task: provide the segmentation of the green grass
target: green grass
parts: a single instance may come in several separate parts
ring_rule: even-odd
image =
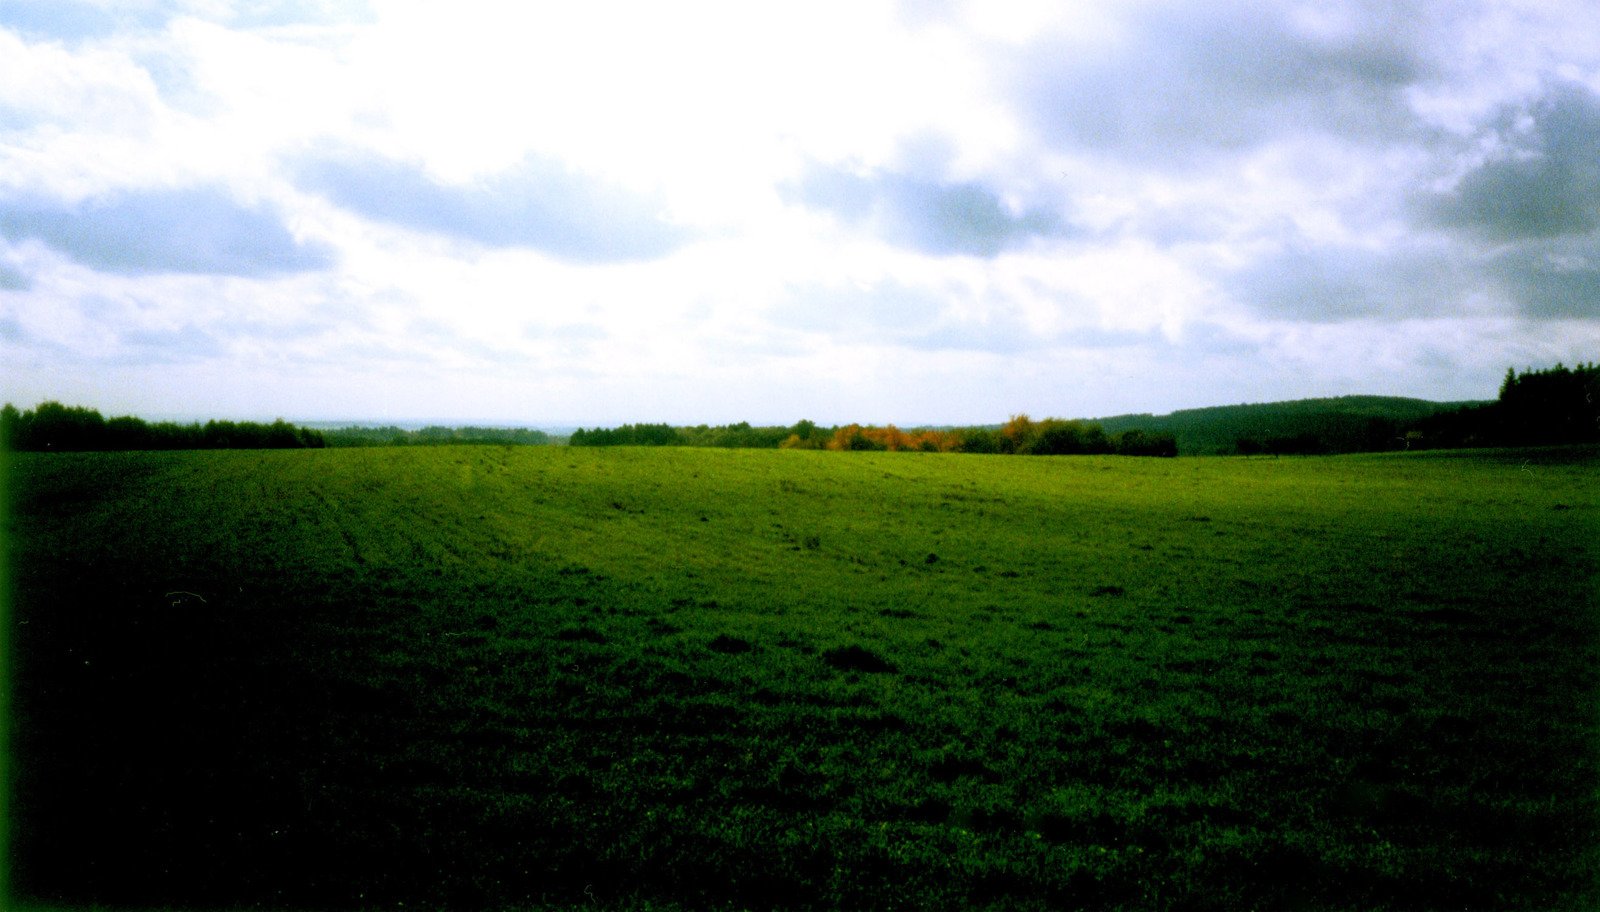
[[[13,457],[14,888],[22,901],[176,908],[670,908],[1587,909],[1600,902],[1597,587],[1600,463],[1591,449],[1266,460],[1045,458],[670,449],[444,448],[273,452],[18,455]]]

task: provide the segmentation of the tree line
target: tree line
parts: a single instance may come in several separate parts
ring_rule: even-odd
[[[905,451],[1032,455],[1114,454],[1136,456],[1176,456],[1177,444],[1173,435],[1133,429],[1108,435],[1097,423],[1051,418],[1036,421],[1025,415],[1016,415],[1000,427],[977,427],[902,429],[894,425],[881,426],[854,424],[825,428],[807,420],[788,427],[753,427],[746,423],[714,427],[676,427],[666,424],[629,424],[609,429],[578,429],[568,441],[573,446],[695,446],[799,449],[842,451]]]
[[[546,432],[527,428],[430,426],[418,429],[352,426],[335,429],[320,429],[298,426],[279,419],[271,423],[217,420],[200,423],[149,422],[131,415],[106,418],[95,409],[47,401],[25,412],[8,403],[0,411],[0,447],[16,451],[90,451],[202,449],[250,449],[450,445],[549,445],[562,441]]]
[[[314,448],[326,445],[321,432],[296,426],[280,419],[271,423],[222,421],[199,423],[148,422],[133,416],[104,417],[95,410],[48,401],[24,412],[9,403],[0,408],[0,446],[13,451],[80,451],[275,448]]]
[[[1509,368],[1494,402],[1437,414],[1419,422],[1411,431],[1415,445],[1445,447],[1558,445],[1600,442],[1600,363],[1580,363],[1571,369],[1559,363],[1552,368],[1521,372]]]
[[[627,424],[614,428],[577,429],[567,438],[570,446],[671,446],[733,448],[779,448],[787,437],[798,435],[807,438],[818,431],[812,422],[802,421],[792,427],[771,426],[763,427],[752,426],[747,422],[717,426],[700,425],[679,427],[666,424]]]
[[[614,428],[577,429],[566,441],[575,446],[668,446],[903,451],[1032,455],[1108,454],[1167,457],[1178,455],[1178,435],[1162,427],[1163,420],[1183,434],[1191,451],[1278,455],[1410,449],[1600,443],[1600,364],[1581,363],[1571,369],[1559,363],[1548,370],[1508,370],[1496,400],[1427,412],[1435,403],[1365,397],[1194,410],[1170,416],[1123,416],[1101,422],[1017,415],[998,427],[910,428],[853,424],[825,428],[807,420],[791,426],[627,424]],[[562,442],[543,431],[515,428],[429,426],[421,429],[349,427],[326,431],[296,426],[280,419],[271,423],[220,421],[185,424],[146,421],[132,416],[105,418],[96,410],[48,401],[24,412],[7,403],[0,411],[0,447],[18,451],[256,448],[470,444],[545,445]],[[1215,447],[1198,446],[1189,438],[1230,432]],[[1277,426],[1277,431],[1248,430],[1246,424]],[[1136,421],[1157,427],[1130,427]],[[1403,404],[1409,414],[1393,412]]]
[[[551,445],[559,440],[546,432],[534,429],[468,426],[459,427],[429,426],[418,429],[403,429],[397,426],[370,427],[362,426],[350,426],[341,428],[321,430],[322,435],[328,447],[419,446],[448,445]]]
[[[1521,372],[1509,368],[1495,400],[1443,409],[1411,419],[1369,418],[1359,425],[1333,420],[1349,416],[1331,416],[1321,425],[1301,426],[1292,433],[1239,437],[1236,450],[1242,454],[1319,454],[1339,452],[1531,446],[1600,443],[1600,365],[1582,363],[1571,369],[1560,363],[1551,368]]]
[[[1457,406],[1481,404],[1477,402],[1444,403],[1396,397],[1362,396],[1342,397],[1218,406],[1179,410],[1166,415],[1135,414],[1096,419],[1109,434],[1132,429],[1173,434],[1184,455],[1211,455],[1260,452],[1342,452],[1373,451],[1396,448],[1404,430],[1417,420]]]

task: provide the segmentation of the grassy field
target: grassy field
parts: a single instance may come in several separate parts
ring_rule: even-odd
[[[1591,450],[1284,459],[1047,458],[666,449],[427,448],[11,456],[12,881],[16,905],[174,909],[433,908],[1595,909],[1600,894],[1600,455]]]

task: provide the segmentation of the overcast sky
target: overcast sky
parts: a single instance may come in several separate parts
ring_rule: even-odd
[[[0,0],[0,396],[26,408],[46,398],[154,418],[445,420],[541,425],[625,423],[992,423],[1015,413],[1077,417],[1356,393],[1491,399],[1505,370],[1600,358],[1600,2],[1095,2],[703,3],[318,2],[314,0]]]

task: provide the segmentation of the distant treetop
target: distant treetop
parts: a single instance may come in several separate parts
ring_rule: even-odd
[[[24,412],[9,403],[0,409],[0,445],[9,450],[46,452],[81,451],[252,448],[312,448],[325,446],[321,433],[292,425],[280,419],[268,424],[253,422],[209,421],[204,424],[149,423],[137,417],[123,416],[106,419],[96,410],[48,401]]]

